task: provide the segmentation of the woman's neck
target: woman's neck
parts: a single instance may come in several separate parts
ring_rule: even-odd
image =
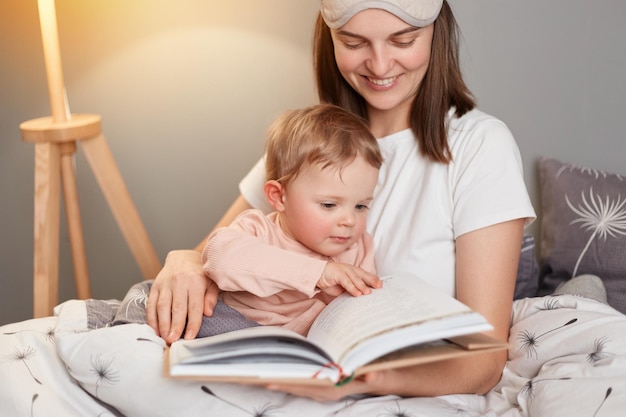
[[[371,132],[377,138],[382,138],[397,132],[410,128],[409,117],[409,111],[400,111],[400,109],[396,108],[392,110],[378,110],[380,109],[368,108],[369,127]]]

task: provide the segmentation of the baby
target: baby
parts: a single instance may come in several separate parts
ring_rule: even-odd
[[[365,230],[366,219],[383,160],[376,140],[362,120],[339,107],[324,104],[284,113],[270,126],[265,148],[266,181],[263,190],[274,211],[267,215],[256,209],[246,210],[228,226],[216,229],[208,238],[202,256],[205,271],[221,290],[220,300],[250,320],[260,324],[283,326],[304,335],[320,311],[335,297],[345,290],[354,296],[367,294],[383,284],[375,272],[373,239]]]

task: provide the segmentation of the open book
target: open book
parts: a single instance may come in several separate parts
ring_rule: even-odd
[[[314,321],[306,338],[282,327],[259,326],[199,339],[175,341],[166,351],[164,369],[166,376],[177,378],[253,383],[286,382],[321,384],[332,384],[371,371],[441,360],[477,352],[507,348],[506,344],[480,333],[493,329],[485,318],[460,302],[410,274],[402,273],[384,279],[383,287],[367,295],[355,297],[345,293],[333,300]]]

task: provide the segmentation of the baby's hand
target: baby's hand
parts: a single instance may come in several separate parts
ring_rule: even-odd
[[[371,288],[378,288],[382,287],[382,280],[378,277],[358,267],[352,265],[340,263],[333,263],[329,262],[323,271],[322,276],[318,282],[317,287],[332,295],[338,295],[336,290],[332,287],[340,287],[344,289],[353,296],[358,296],[371,293]]]

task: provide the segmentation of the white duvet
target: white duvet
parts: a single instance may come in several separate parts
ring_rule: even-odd
[[[604,304],[570,295],[519,300],[515,302],[510,335],[509,361],[498,386],[486,395],[455,395],[433,398],[403,398],[392,396],[365,398],[351,398],[336,402],[321,403],[255,387],[169,380],[162,377],[163,342],[146,324],[128,324],[92,329],[93,322],[108,322],[112,317],[96,317],[85,301],[71,300],[57,307],[55,316],[0,326],[0,413],[1,417],[76,416],[233,416],[280,417],[303,416],[407,417],[430,416],[518,416],[617,417],[626,416],[626,316]],[[120,306],[120,301],[98,301],[114,310]]]

